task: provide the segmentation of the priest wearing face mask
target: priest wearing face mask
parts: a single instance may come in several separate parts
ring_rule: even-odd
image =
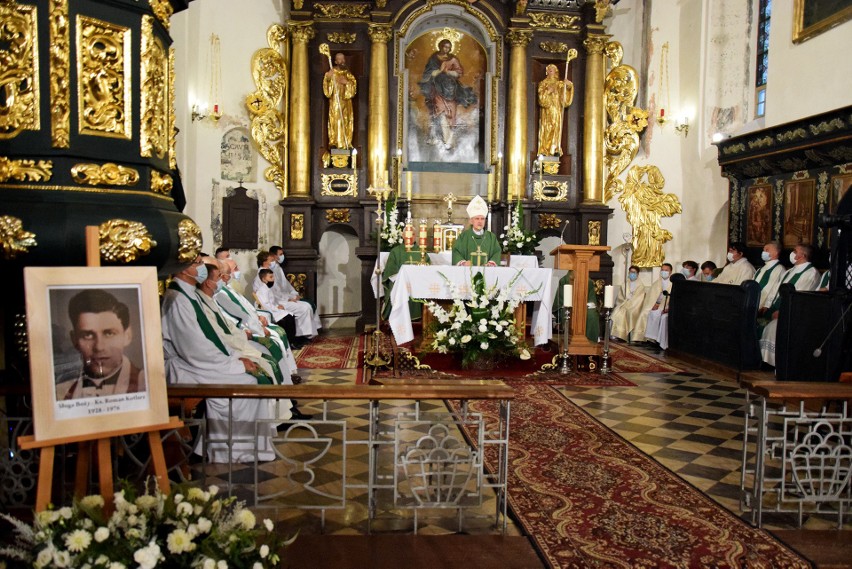
[[[719,275],[713,282],[724,284],[730,284],[739,285],[747,280],[752,280],[755,274],[755,270],[751,263],[744,256],[746,251],[744,243],[739,242],[734,242],[729,245],[727,256],[728,264],[724,267]]]
[[[764,316],[767,312],[778,290],[778,287],[785,272],[784,266],[780,263],[779,258],[781,251],[781,245],[777,242],[769,242],[764,245],[761,257],[764,264],[755,274],[754,279],[761,286],[761,292],[758,311],[758,317]]]
[[[643,310],[645,299],[645,286],[639,278],[640,267],[633,265],[629,267],[628,282],[625,288],[620,290],[616,305],[611,316],[612,323],[611,336],[627,341],[637,339],[637,331],[640,339],[645,329],[638,330],[637,323],[642,319],[642,315],[648,311]]]
[[[162,329],[166,376],[171,384],[206,384],[211,383],[257,385],[260,367],[250,359],[221,341],[208,319],[196,291],[197,286],[207,280],[208,271],[199,255],[194,263],[175,275],[164,295],[162,307]],[[207,398],[206,402],[209,440],[207,446],[209,462],[250,462],[254,460],[273,460],[276,456],[269,439],[275,434],[272,423],[255,423],[256,420],[273,419],[273,414],[269,401],[258,399],[225,399]],[[230,431],[236,441],[229,445],[225,441]],[[200,454],[202,446],[197,445],[195,451]],[[233,421],[229,424],[231,412]]]
[[[655,291],[659,290],[656,296],[656,300],[647,315],[647,321],[645,331],[645,338],[650,341],[655,342],[661,350],[666,350],[668,346],[668,334],[667,323],[669,304],[669,297],[671,290],[671,279],[672,265],[668,263],[661,264],[660,278],[652,289],[652,299]]]
[[[460,233],[453,246],[452,257],[452,265],[463,266],[495,266],[499,264],[502,250],[496,236],[491,232],[485,229],[486,218],[488,211],[487,202],[480,196],[475,196],[467,207],[467,211],[471,226]]]

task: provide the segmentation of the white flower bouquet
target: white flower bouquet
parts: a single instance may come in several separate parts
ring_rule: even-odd
[[[14,527],[14,544],[0,548],[0,559],[9,560],[9,566],[124,569],[129,568],[151,569],[155,567],[209,569],[244,568],[258,569],[278,567],[280,562],[280,550],[292,540],[286,542],[275,536],[273,522],[267,519],[259,526],[254,514],[233,498],[218,498],[215,485],[206,490],[186,486],[177,488],[167,495],[157,490],[137,496],[131,487],[115,493],[113,512],[107,511],[101,495],[91,495],[75,501],[72,506],[37,512],[32,527],[6,514],[0,514]]]
[[[514,311],[524,298],[535,291],[520,295],[513,295],[511,291],[522,272],[518,272],[506,286],[500,289],[497,284],[488,287],[482,272],[474,274],[471,280],[471,298],[464,299],[459,287],[441,274],[450,288],[452,304],[448,309],[433,301],[422,301],[435,317],[435,324],[432,331],[434,339],[430,348],[439,353],[458,352],[462,354],[462,366],[466,368],[485,357],[493,361],[507,357],[530,358],[530,353],[523,340],[523,332],[516,329]]]
[[[385,203],[385,209],[383,215],[383,221],[380,234],[383,250],[390,250],[396,245],[403,243],[403,237],[404,223],[398,220],[399,213],[397,206],[396,194],[392,193]]]
[[[539,237],[533,232],[525,230],[523,226],[523,206],[519,199],[516,207],[511,213],[508,225],[504,226],[504,231],[500,236],[501,245],[504,252],[519,255],[534,255],[540,242]]]

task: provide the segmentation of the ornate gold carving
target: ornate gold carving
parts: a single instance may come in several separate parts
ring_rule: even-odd
[[[660,224],[660,216],[671,216],[682,211],[678,197],[674,194],[664,194],[662,190],[666,181],[656,165],[646,166],[634,166],[629,170],[624,190],[618,199],[627,215],[627,219],[633,228],[633,263],[640,267],[652,267],[660,265],[665,259],[663,245],[674,237],[671,232],[662,228]]]
[[[35,6],[4,2],[0,6],[0,64],[0,91],[3,95],[0,105],[0,139],[9,139],[15,137],[23,130],[40,130],[40,119],[37,10]]]
[[[805,170],[800,170],[802,171],[797,171],[792,173],[791,180],[796,181],[806,180],[810,179],[809,171]]]
[[[559,14],[548,12],[529,12],[528,15],[530,19],[530,26],[534,28],[548,28],[561,30],[580,31],[579,21],[581,17],[573,15]]]
[[[509,43],[512,47],[518,47],[525,48],[531,42],[533,35],[532,29],[518,29],[512,28],[507,31],[506,38]]]
[[[370,3],[348,4],[335,4],[315,3],[314,7],[318,12],[317,17],[321,17],[337,19],[343,18],[358,19],[366,19],[369,15]]]
[[[603,19],[613,14],[611,6],[612,0],[595,0],[595,19],[596,23],[601,23]]]
[[[143,15],[141,28],[142,42],[140,57],[141,61],[140,80],[141,87],[140,110],[140,156],[163,158],[167,155],[169,147],[169,108],[168,85],[169,76],[168,53],[160,39],[153,35],[153,17]]]
[[[171,175],[167,174],[162,174],[158,171],[152,169],[151,174],[151,191],[164,195],[169,195],[173,188],[173,179]]]
[[[608,42],[606,37],[596,36],[591,36],[586,38],[583,42],[583,44],[586,49],[588,54],[593,54],[595,55],[604,53],[604,51]]]
[[[286,276],[287,279],[293,287],[300,295],[304,295],[306,287],[307,275],[303,273],[287,273]]]
[[[603,204],[607,202],[624,189],[624,183],[618,178],[635,158],[639,148],[639,135],[647,126],[648,112],[633,106],[638,93],[638,74],[635,69],[627,65],[616,65],[607,75],[604,85],[604,102],[608,120],[604,135],[604,146],[606,151],[604,162],[607,169],[607,175],[604,187]],[[622,47],[616,42],[611,42],[606,48],[607,56],[614,62],[621,62]]]
[[[297,10],[302,10],[304,0],[293,0],[293,7]]]
[[[48,181],[52,176],[52,169],[53,165],[52,161],[40,160],[39,161],[23,159],[10,159],[6,157],[0,156],[0,182],[5,182],[11,179],[21,181]]]
[[[287,175],[286,168],[288,127],[285,115],[281,109],[282,101],[286,101],[287,91],[287,63],[284,57],[287,35],[285,28],[278,24],[274,24],[267,31],[267,40],[269,47],[258,50],[252,57],[251,68],[252,74],[257,90],[246,98],[246,103],[251,119],[251,135],[259,152],[270,164],[264,174],[266,180],[274,183],[282,198],[287,197]]]
[[[347,167],[350,162],[350,156],[343,154],[337,154],[333,155],[328,155],[332,165],[336,168],[343,168]]]
[[[387,4],[387,0],[376,0],[376,6],[381,9],[385,8]]]
[[[601,221],[597,220],[593,221],[589,220],[587,230],[588,241],[588,245],[596,246],[600,245]]]
[[[490,39],[496,42],[499,36],[490,18],[481,11],[473,7],[473,3],[468,0],[427,0],[422,6],[409,14],[398,31],[398,35],[404,37],[407,33],[410,26],[414,23],[418,23],[422,15],[432,12],[435,6],[448,4],[457,6],[464,10],[473,17],[479,20],[483,28],[487,30]],[[498,70],[502,68],[498,55]]]
[[[739,153],[743,152],[747,149],[743,143],[738,143],[733,145],[725,147],[723,150],[723,154],[727,155]]]
[[[79,133],[84,134],[115,137],[130,139],[132,135],[131,124],[131,31],[127,28],[85,16],[78,16],[76,29]]]
[[[178,131],[176,126],[175,109],[175,47],[169,49],[168,69],[169,77],[168,94],[169,92],[168,113],[169,137],[169,167],[173,170],[177,169],[176,154],[176,143]]]
[[[539,220],[538,224],[540,229],[559,228],[562,223],[562,219],[557,216],[557,214],[551,213],[540,213],[539,216]]]
[[[140,222],[121,219],[112,219],[99,224],[99,247],[101,259],[110,262],[120,262],[129,263],[144,255],[148,255],[157,244],[145,226]]]
[[[545,174],[554,175],[558,174],[559,168],[560,165],[558,161],[549,161],[547,162],[541,162],[540,166]]]
[[[290,213],[290,240],[304,240],[304,213]]]
[[[805,138],[807,136],[807,132],[802,128],[797,128],[783,133],[779,133],[776,137],[779,142],[791,142],[796,140]]]
[[[184,218],[178,223],[178,236],[179,240],[178,257],[177,259],[179,263],[190,263],[194,261],[202,249],[203,243],[201,229],[192,219]]]
[[[58,148],[68,148],[70,144],[70,36],[68,16],[68,0],[51,0],[49,10],[50,32],[50,78],[51,126],[52,146]]]
[[[137,170],[131,167],[121,166],[114,163],[105,163],[101,165],[92,163],[81,163],[74,165],[71,169],[72,178],[75,182],[94,186],[99,185],[129,186],[137,183],[139,179],[139,174]]]
[[[315,30],[312,22],[291,22],[287,31],[292,38],[293,42],[303,43],[307,43],[315,37]],[[274,24],[267,32],[267,41],[269,42],[270,33],[275,26]]]
[[[810,132],[814,135],[831,132],[835,130],[841,129],[846,127],[846,123],[839,118],[835,118],[830,121],[823,121],[816,125],[809,125]]]
[[[150,5],[154,14],[167,30],[170,28],[170,18],[174,10],[169,0],[150,0]]]
[[[355,33],[337,32],[327,33],[326,36],[329,42],[333,43],[342,44],[351,44],[355,42],[357,38],[357,34]]]
[[[350,208],[333,208],[326,211],[326,218],[329,223],[350,223]]]
[[[770,136],[765,136],[758,139],[748,141],[749,148],[753,149],[756,148],[762,148],[773,145],[776,141]]]
[[[36,235],[23,229],[23,222],[19,218],[7,215],[0,215],[0,244],[2,244],[3,253],[6,260],[14,259],[18,254],[29,253],[29,248],[37,246]]]
[[[379,24],[371,23],[368,27],[368,35],[373,43],[385,43],[389,41],[393,34],[393,31],[391,26],[387,24]]]
[[[539,43],[539,48],[546,53],[557,54],[565,53],[569,49],[568,45],[564,42],[550,41],[544,41]]]
[[[536,201],[545,201],[550,202],[567,201],[568,197],[568,182],[564,181],[547,181],[535,180],[533,184],[533,199]]]
[[[358,193],[358,185],[357,176],[352,174],[321,174],[321,195],[328,196],[348,196],[357,197]]]

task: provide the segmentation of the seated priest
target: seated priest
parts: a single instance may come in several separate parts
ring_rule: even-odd
[[[671,281],[672,271],[672,265],[668,263],[661,264],[660,278],[652,288],[652,294],[656,293],[655,302],[651,308],[647,313],[645,331],[644,335],[646,340],[656,344],[657,349],[664,350],[668,348],[668,342],[667,323],[669,303],[669,297],[672,285]]]
[[[629,267],[627,286],[619,290],[616,306],[611,315],[612,326],[611,331],[611,337],[622,339],[628,341],[637,339],[637,325],[642,315],[647,312],[644,308],[645,298],[645,286],[639,278],[640,269],[635,264]],[[644,333],[644,329],[638,331],[639,340]]]
[[[223,342],[206,316],[196,289],[197,285],[207,280],[207,269],[199,256],[194,263],[175,275],[164,296],[162,307],[162,329],[166,376],[170,384],[233,384],[254,385],[272,382],[254,361]],[[276,459],[270,438],[275,434],[274,424],[256,421],[274,419],[272,401],[261,399],[226,399],[208,398],[206,402],[209,442],[207,446],[208,461],[222,463],[235,462],[268,461]],[[234,440],[229,448],[227,440],[230,431]],[[202,449],[199,443],[194,451],[200,455]],[[229,425],[229,416],[232,412],[232,420]]]
[[[382,274],[382,285],[384,293],[383,299],[382,318],[388,320],[391,310],[391,292],[398,273],[403,265],[416,265],[422,263],[431,264],[430,258],[428,254],[421,256],[421,251],[418,242],[412,239],[412,243],[407,251],[405,244],[399,244],[393,247],[389,253]],[[409,300],[409,308],[412,319],[420,319],[422,312],[422,303]]]
[[[764,245],[761,257],[764,264],[755,274],[754,279],[761,286],[761,292],[758,305],[758,319],[764,318],[768,320],[767,312],[774,298],[777,293],[780,282],[785,272],[785,267],[780,263],[779,256],[782,249],[780,243],[776,242],[769,242]]]
[[[292,285],[286,277],[283,268],[286,258],[283,247],[277,246],[272,246],[269,251],[275,258],[269,265],[275,276],[275,288],[277,293],[290,299],[305,303],[309,305],[312,311],[313,324],[317,330],[322,329],[322,322],[318,315],[316,303],[304,298]]]
[[[306,343],[317,334],[318,325],[317,324],[318,318],[310,304],[301,301],[299,296],[287,280],[274,255],[267,252],[260,252],[257,257],[259,269],[265,269],[271,272],[273,277],[262,282],[259,271],[253,282],[253,290],[257,296],[269,297],[271,301],[262,307],[266,310],[272,312],[271,307],[275,307],[277,312],[285,311],[295,318],[295,338],[290,338],[292,343]],[[279,317],[275,315],[276,323],[279,321]],[[278,281],[285,281],[285,284]]]
[[[485,229],[486,217],[488,213],[488,206],[484,199],[477,195],[471,201],[467,207],[467,211],[471,226],[460,233],[453,246],[452,253],[452,264],[458,266],[499,266],[502,249],[496,236],[491,232]]]
[[[296,374],[297,366],[284,329],[268,322],[267,318],[259,313],[250,301],[233,288],[233,274],[237,266],[233,258],[218,263],[222,285],[218,287],[214,295],[214,299],[222,310],[222,314],[229,320],[246,333],[249,339],[263,346],[277,360],[283,360],[282,370],[285,366],[290,372],[290,378],[295,385],[301,383],[301,378]]]
[[[717,277],[713,282],[724,284],[730,284],[739,285],[748,280],[752,280],[755,274],[755,269],[745,256],[746,249],[744,244],[740,242],[732,242],[728,248],[727,259],[728,262]]]
[[[600,329],[600,318],[598,310],[597,298],[593,281],[588,279],[587,309],[586,322],[586,336],[588,340],[594,343],[598,342],[601,336]],[[553,303],[553,312],[558,321],[563,317],[562,312],[563,303],[564,285],[569,284],[573,286],[574,282],[574,278],[573,271],[568,271],[559,281]]]
[[[779,285],[779,291],[781,286],[788,284],[793,285],[797,291],[814,291],[820,282],[820,274],[810,261],[814,253],[813,248],[809,245],[797,245],[790,254],[790,260],[793,266],[785,272]],[[760,347],[763,361],[769,365],[775,366],[775,343],[777,335],[777,326],[781,302],[780,293],[777,291],[767,312],[769,320],[761,332]]]

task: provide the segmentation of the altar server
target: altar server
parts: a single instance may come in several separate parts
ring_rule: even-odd
[[[652,289],[652,293],[656,291],[657,286],[659,286],[659,291],[656,297],[655,303],[647,313],[647,321],[645,329],[645,339],[657,343],[659,349],[664,350],[668,349],[668,313],[671,289],[671,278],[672,265],[668,263],[661,264],[660,278]]]
[[[611,315],[612,327],[610,336],[626,340],[641,340],[641,337],[637,338],[637,325],[644,311],[645,287],[639,277],[640,268],[634,265],[629,267],[627,287],[619,290],[616,306]],[[644,329],[640,329],[639,336],[644,333]]]
[[[278,311],[282,310],[291,315],[295,318],[295,330],[296,340],[305,341],[317,335],[317,329],[322,326],[315,312],[307,302],[302,302],[298,294],[292,287],[277,262],[277,258],[272,253],[259,253],[258,258],[258,267],[272,271],[273,278],[268,282],[272,282],[272,291],[274,298],[273,305]],[[266,292],[267,284],[262,282],[258,273],[253,282],[253,290],[258,296]],[[270,307],[264,307],[267,311]]]

